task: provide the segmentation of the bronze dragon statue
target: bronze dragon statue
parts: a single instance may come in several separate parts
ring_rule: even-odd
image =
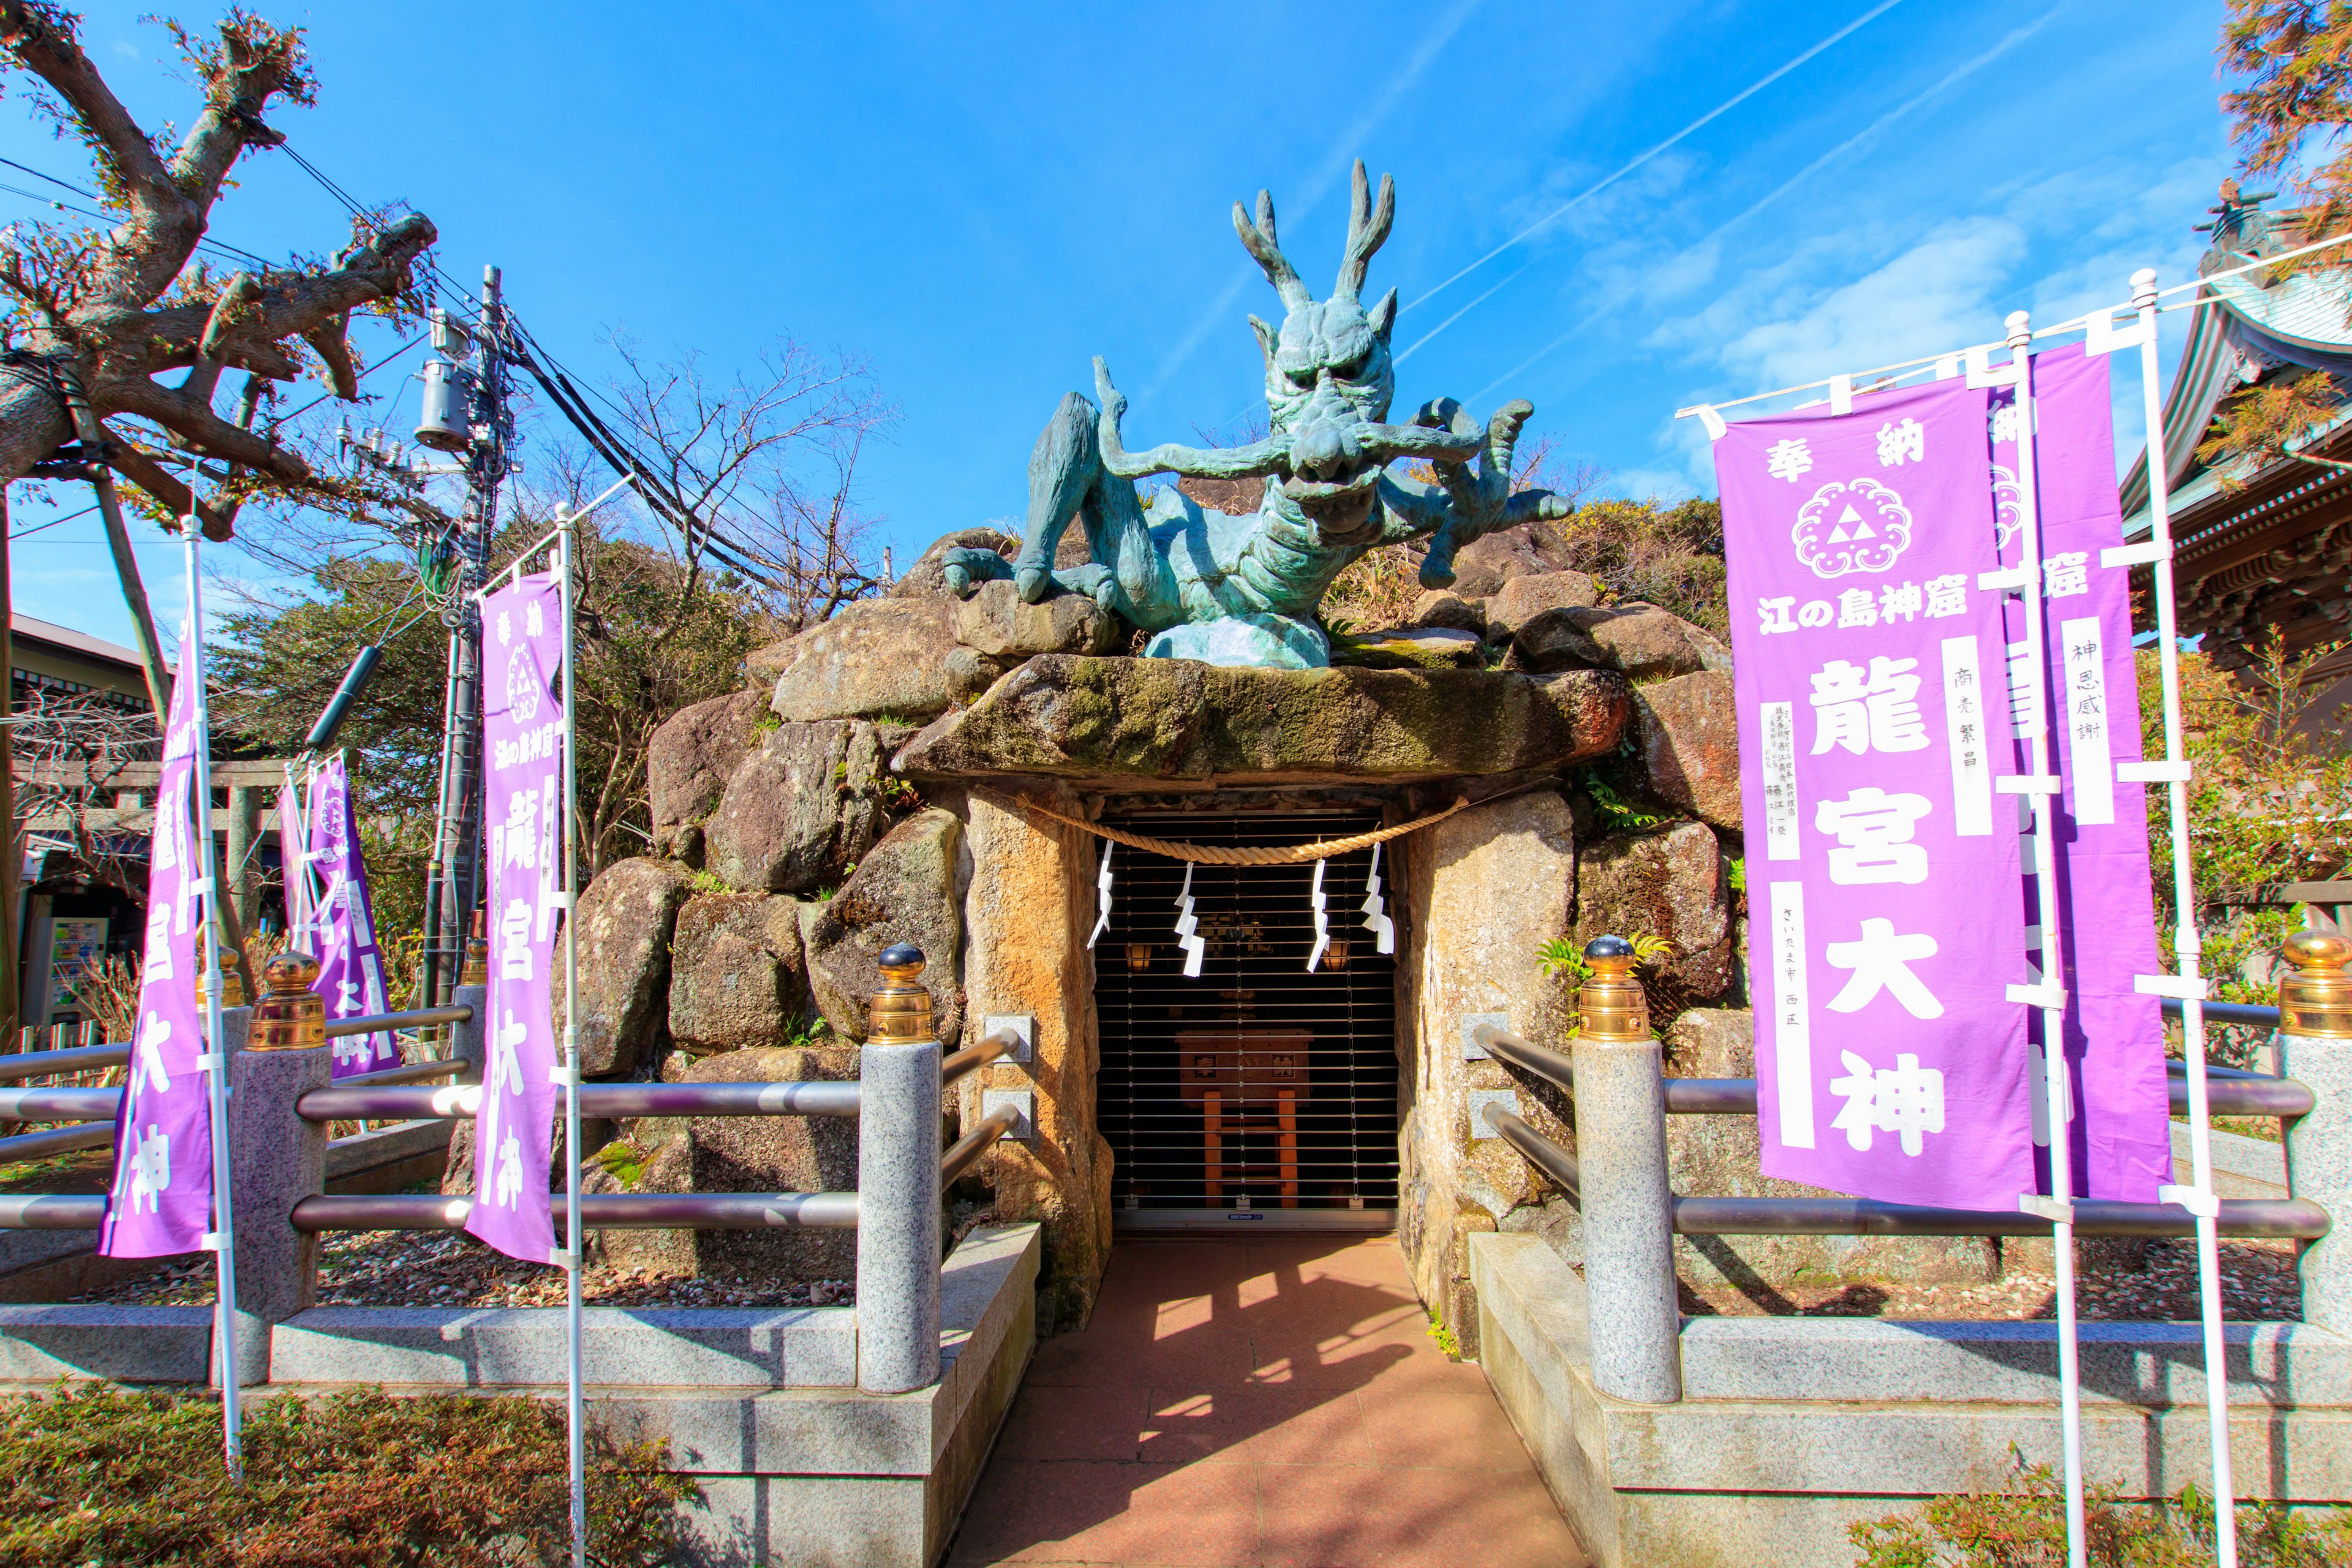
[[[1280,329],[1250,316],[1265,361],[1270,434],[1244,447],[1197,448],[1171,444],[1129,453],[1120,433],[1127,404],[1099,356],[1093,362],[1100,409],[1076,392],[1067,395],[1034,448],[1024,547],[1013,562],[979,548],[951,551],[943,563],[950,589],[968,597],[982,581],[1010,577],[1028,603],[1062,592],[1087,594],[1148,633],[1147,656],[1293,668],[1328,666],[1330,647],[1316,616],[1322,596],[1343,570],[1372,549],[1419,538],[1430,541],[1419,578],[1429,588],[1451,584],[1454,552],[1482,535],[1527,521],[1570,516],[1572,501],[1547,490],[1510,491],[1512,449],[1534,406],[1522,399],[1503,405],[1481,431],[1454,399],[1433,400],[1402,426],[1386,422],[1395,386],[1390,340],[1399,304],[1394,288],[1368,309],[1360,300],[1370,259],[1390,233],[1394,215],[1393,179],[1384,174],[1375,205],[1361,161],[1355,166],[1348,242],[1332,297],[1318,303],[1278,247],[1271,195],[1260,192],[1255,219],[1236,202],[1234,226],[1286,308]],[[1158,475],[1265,480],[1259,510],[1239,518],[1204,508],[1172,488],[1139,497],[1136,481]],[[1082,520],[1091,560],[1055,570],[1058,543],[1073,519]],[[1433,485],[1386,471],[1398,458],[1427,462],[1439,482]]]

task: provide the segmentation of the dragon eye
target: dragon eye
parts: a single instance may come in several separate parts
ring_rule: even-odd
[[[1370,355],[1370,349],[1367,349],[1343,363],[1336,363],[1330,367],[1336,378],[1348,381],[1359,379],[1366,368]]]
[[[1286,370],[1283,373],[1286,380],[1294,389],[1301,391],[1312,390],[1317,382],[1317,372],[1313,367],[1297,370]]]

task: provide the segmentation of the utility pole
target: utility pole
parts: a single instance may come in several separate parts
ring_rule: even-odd
[[[457,531],[442,553],[451,575],[442,617],[450,637],[440,798],[434,850],[427,874],[422,1003],[430,1007],[454,993],[459,979],[466,944],[467,918],[482,897],[480,757],[483,659],[480,612],[468,595],[484,583],[497,527],[499,489],[512,468],[513,430],[509,406],[509,384],[501,347],[506,336],[499,268],[487,266],[468,363],[446,365],[440,371],[465,412],[463,446],[469,494]],[[416,434],[420,442],[456,451],[460,444],[456,429],[434,430],[435,370],[428,366],[425,410]],[[436,337],[436,348],[449,353],[455,342]]]

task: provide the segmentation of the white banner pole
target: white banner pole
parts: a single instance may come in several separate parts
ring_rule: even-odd
[[[563,768],[564,1030],[562,1051],[565,1104],[568,1434],[573,1568],[584,1568],[587,1527],[585,1497],[582,1337],[582,1272],[585,1260],[580,1204],[581,1156],[580,1067],[577,1047],[577,877],[576,647],[574,593],[574,557],[579,513],[564,517],[560,529],[559,551],[562,612],[562,654]]]
[[[200,529],[195,496],[198,464],[189,459],[190,507],[182,523],[188,612],[184,636],[192,640],[181,661],[184,679],[193,680],[193,843],[200,847],[203,971],[205,985],[205,1052],[210,1126],[212,1237],[216,1260],[216,1298],[214,1333],[221,1387],[225,1464],[233,1482],[242,1484],[241,1402],[236,1342],[236,1311],[234,1207],[231,1186],[227,1118],[229,1066],[223,1025],[223,978],[218,950],[217,865],[212,836],[209,714],[202,643],[202,599],[198,561]]]
[[[2193,1188],[2165,1194],[2189,1206],[2195,1218],[2218,1568],[2237,1568],[2233,1482],[2228,1422],[2227,1360],[2218,1258],[2218,1207],[2212,1187],[2201,960],[2188,819],[2189,766],[2185,756],[2168,488],[2157,335],[2157,272],[2146,268],[2130,279],[2141,329],[2140,356],[2152,529],[2150,544],[2165,728],[2166,760],[2161,774],[2167,784],[2176,917],[2176,965],[2182,1012]]]
[[[2012,996],[2042,1008],[2043,1086],[2047,1113],[2051,1197],[2025,1194],[2022,1206],[2052,1219],[2057,1295],[2063,1454],[2070,1568],[2086,1568],[2086,1528],[2080,1429],[2080,1390],[2071,1167],[2071,1097],[2063,1047],[2065,998],[2053,817],[2060,784],[2057,741],[2047,696],[2042,569],[2037,493],[2038,445],[2031,356],[2030,314],[2019,310],[2006,318],[2015,376],[2022,579],[2026,628],[2026,670],[2032,682],[2034,773],[2013,781],[2031,800],[2035,886],[2039,923],[2040,977],[2032,986],[2013,988]]]

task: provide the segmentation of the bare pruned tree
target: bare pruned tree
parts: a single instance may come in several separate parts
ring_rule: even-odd
[[[145,898],[146,821],[153,805],[152,784],[138,813],[117,805],[121,793],[141,789],[124,778],[128,763],[154,763],[161,756],[161,731],[151,710],[126,707],[118,700],[95,692],[66,694],[31,687],[11,727],[16,775],[14,796],[18,840],[28,845],[45,839],[66,846],[89,876],[143,903]]]
[[[0,380],[0,481],[23,477],[78,440],[72,461],[104,463],[132,481],[163,520],[187,513],[189,488],[163,467],[162,442],[220,463],[221,489],[195,506],[207,537],[228,538],[239,503],[247,495],[338,495],[346,488],[254,418],[271,387],[315,371],[341,400],[357,398],[357,372],[345,333],[352,312],[369,310],[400,318],[422,308],[410,270],[437,234],[422,214],[362,213],[348,243],[331,258],[307,257],[223,274],[194,256],[234,167],[248,148],[278,146],[284,139],[263,117],[276,104],[310,105],[316,88],[299,29],[282,28],[233,8],[208,39],[166,23],[205,103],[177,147],[137,123],[80,47],[75,15],[45,0],[0,0],[0,63],[36,83],[36,110],[87,149],[104,207],[121,219],[106,232],[61,222],[18,223],[0,234],[0,294],[9,305]],[[222,376],[229,369],[246,373],[230,417],[215,411]],[[107,422],[121,416],[152,426],[143,439]]]
[[[859,547],[872,523],[855,502],[856,464],[866,442],[896,417],[862,358],[818,352],[786,335],[767,346],[750,367],[726,378],[712,374],[699,353],[656,360],[623,337],[611,343],[623,367],[613,386],[632,444],[697,523],[673,544],[689,590],[707,571],[761,590],[767,611],[792,631],[828,617],[840,605],[880,588],[880,574],[862,560]]]

